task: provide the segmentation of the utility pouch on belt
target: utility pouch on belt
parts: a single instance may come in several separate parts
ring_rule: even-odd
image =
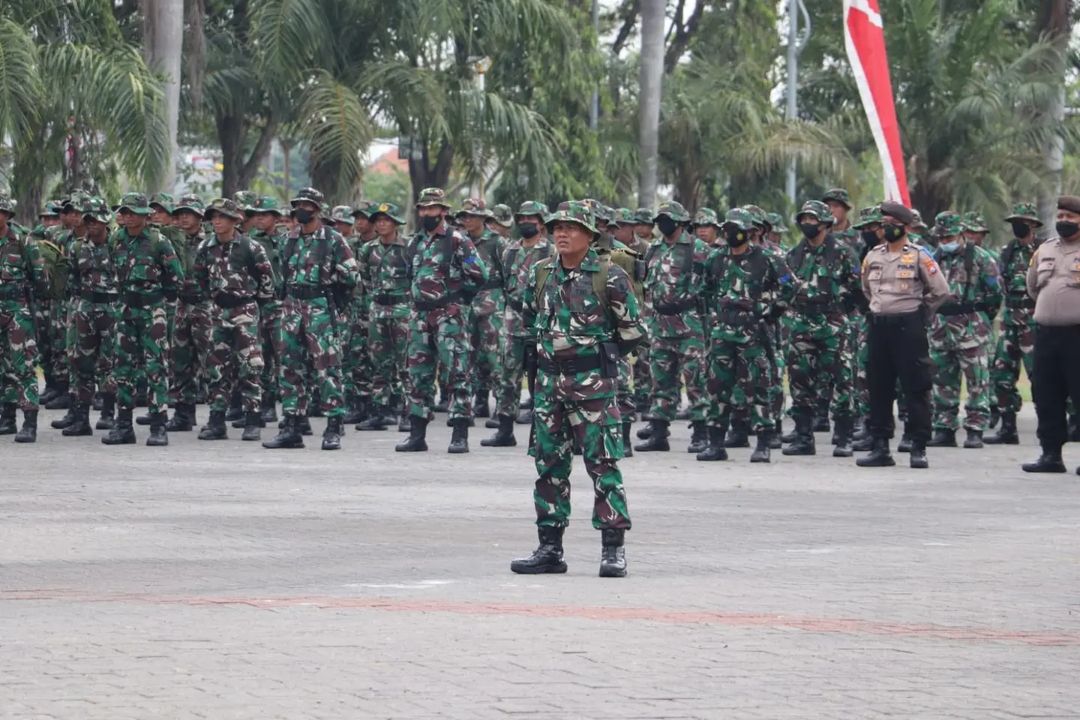
[[[602,342],[599,347],[601,364],[601,373],[602,377],[610,379],[618,378],[619,374],[619,363],[621,355],[618,346],[615,342]]]

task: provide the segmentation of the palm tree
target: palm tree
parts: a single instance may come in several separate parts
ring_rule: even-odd
[[[666,0],[641,0],[641,41],[639,113],[640,176],[638,202],[640,206],[650,207],[655,204],[658,175],[660,109],[664,68],[664,37]]]

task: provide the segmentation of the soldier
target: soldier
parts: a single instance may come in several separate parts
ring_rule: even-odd
[[[692,228],[696,237],[710,247],[719,247],[723,244],[720,234],[721,222],[718,217],[716,211],[709,208],[703,208],[698,210],[694,217],[692,224]]]
[[[492,207],[490,215],[485,224],[486,229],[497,234],[509,245],[511,238],[511,230],[514,225],[514,216],[510,207],[504,204],[498,204]]]
[[[53,426],[59,428],[67,427],[74,419],[73,403],[70,390],[70,367],[67,337],[69,302],[67,286],[71,253],[77,238],[82,236],[82,209],[87,196],[78,190],[62,202],[59,213],[59,224],[47,230],[42,226],[41,231],[30,233],[42,256],[49,279],[49,294],[36,298],[35,324],[38,331],[38,345],[47,389],[40,402],[47,409],[64,409],[69,411],[62,420],[54,421]]]
[[[1043,226],[1034,203],[1017,203],[1006,220],[1012,227],[1013,238],[1002,251],[998,262],[1004,299],[1004,308],[990,377],[992,400],[1000,413],[1001,425],[996,435],[986,436],[983,441],[989,444],[1019,444],[1016,422],[1016,416],[1022,406],[1022,400],[1016,386],[1022,364],[1029,380],[1033,377],[1033,365],[1036,325],[1033,315],[1035,301],[1027,294],[1026,275],[1037,245],[1035,231]]]
[[[261,305],[259,314],[261,351],[263,359],[263,369],[259,383],[262,390],[260,416],[262,427],[277,421],[276,405],[278,397],[278,377],[280,369],[280,345],[279,340],[281,328],[283,287],[282,282],[281,254],[286,243],[286,239],[279,224],[282,215],[277,198],[270,196],[260,196],[246,213],[252,214],[252,230],[249,236],[261,245],[269,260],[273,275],[274,297]]]
[[[497,399],[498,430],[492,437],[481,441],[481,446],[504,447],[517,446],[513,425],[520,408],[521,384],[527,368],[535,368],[535,329],[523,323],[524,293],[534,264],[551,257],[554,248],[546,235],[547,208],[539,201],[527,201],[522,203],[515,216],[516,224],[520,240],[513,241],[504,254],[501,266],[505,268],[505,290],[506,304],[503,326],[503,352],[500,365],[502,374]],[[530,397],[535,393],[535,386],[529,385]],[[534,373],[530,372],[529,379],[535,379]]]
[[[862,263],[861,282],[870,306],[868,379],[870,399],[870,431],[873,441],[872,453],[856,462],[859,467],[880,467],[896,465],[889,451],[889,442],[894,432],[893,404],[898,380],[908,399],[909,414],[908,425],[911,436],[910,463],[911,468],[924,469],[928,467],[925,448],[930,435],[930,389],[932,385],[925,317],[936,310],[948,297],[948,287],[937,265],[926,251],[908,241],[907,232],[914,219],[913,211],[898,203],[886,202],[880,205],[880,220],[867,225],[863,232],[874,232],[880,242],[865,257]]]
[[[635,224],[634,233],[639,242],[645,245],[651,245],[654,240],[654,211],[650,208],[638,208],[634,213]]]
[[[594,484],[593,526],[602,533],[601,577],[623,577],[626,573],[624,534],[632,526],[617,461],[622,455],[619,434],[620,418],[616,398],[619,358],[628,354],[644,335],[629,277],[614,263],[602,262],[590,244],[598,233],[591,212],[583,202],[566,202],[548,220],[547,227],[553,234],[559,256],[537,263],[525,293],[525,326],[538,328],[538,369],[536,385],[534,458],[538,475],[534,495],[540,544],[530,557],[512,561],[512,572],[529,574],[566,572],[561,541],[571,513],[569,476],[572,462],[572,440],[581,446],[585,467]]]
[[[156,230],[148,226],[150,210],[148,197],[140,193],[126,193],[118,208],[122,226],[110,239],[122,303],[117,324],[113,375],[116,386],[118,411],[115,425],[101,441],[107,445],[134,444],[136,439],[132,423],[136,382],[144,376],[147,383],[151,433],[146,444],[151,447],[168,445],[165,410],[169,394],[169,380],[165,363],[169,346],[165,301],[175,299],[184,277],[184,269],[171,244]]]
[[[176,208],[174,197],[168,193],[158,193],[151,196],[150,205],[152,211],[150,217],[150,225],[173,244],[174,248],[184,240],[185,234],[174,222],[173,213]]]
[[[0,195],[0,368],[7,380],[3,387],[0,415],[0,434],[15,434],[14,440],[18,443],[36,443],[38,406],[39,400],[36,372],[36,367],[39,360],[33,314],[31,310],[34,294],[48,295],[49,285],[44,262],[37,245],[12,227],[15,211],[13,202],[6,195]],[[16,433],[16,408],[22,409],[24,421],[20,430]]]
[[[709,258],[704,295],[710,317],[709,370],[708,447],[695,456],[701,461],[727,460],[726,437],[732,407],[749,407],[752,428],[757,434],[756,447],[751,456],[751,462],[769,462],[772,437],[776,429],[769,395],[770,367],[776,355],[767,320],[780,314],[793,297],[796,284],[782,257],[767,251],[759,245],[749,242],[753,221],[749,213],[741,208],[727,212],[722,228],[726,245],[716,249]]]
[[[341,348],[335,327],[342,308],[346,308],[357,282],[357,263],[344,238],[321,221],[322,193],[313,188],[303,188],[290,202],[299,228],[287,239],[281,258],[284,292],[283,317],[281,329],[281,372],[279,380],[284,420],[278,436],[262,444],[269,449],[304,447],[300,421],[307,416],[311,391],[317,387],[327,423],[321,446],[323,450],[339,450],[345,412],[342,386],[339,375]]]
[[[247,235],[251,233],[255,227],[253,214],[245,212],[256,203],[258,196],[255,192],[248,190],[239,190],[234,192],[233,199],[243,214],[242,222],[238,229],[243,234]],[[209,217],[204,218],[208,224],[211,222]]]
[[[648,312],[646,321],[651,344],[649,355],[653,385],[653,401],[649,416],[652,430],[649,439],[633,448],[637,451],[669,451],[668,429],[678,410],[684,381],[691,408],[692,439],[688,452],[701,453],[707,445],[705,415],[708,403],[705,392],[705,378],[702,366],[705,359],[705,346],[701,296],[705,283],[706,266],[710,251],[705,242],[689,234],[685,228],[692,218],[679,202],[661,203],[654,220],[661,233],[661,240],[650,247],[645,257],[645,295]]]
[[[258,241],[239,231],[245,212],[234,200],[220,198],[213,201],[204,214],[213,226],[213,233],[198,249],[194,264],[195,279],[202,291],[218,307],[213,317],[212,346],[206,366],[210,419],[198,436],[200,440],[227,439],[225,419],[232,384],[239,385],[245,417],[242,441],[260,440],[261,415],[259,408],[262,396],[259,380],[264,364],[261,351],[259,307],[274,299],[274,275],[267,252]]]
[[[358,256],[360,276],[370,303],[369,315],[368,346],[373,367],[372,384],[373,407],[369,417],[356,426],[357,430],[367,431],[384,430],[394,421],[393,412],[394,399],[405,396],[408,379],[406,368],[409,341],[411,262],[408,250],[410,240],[403,232],[405,220],[400,207],[392,203],[381,203],[372,206],[371,222],[377,234],[377,239],[363,245]]]
[[[506,249],[506,242],[501,236],[484,228],[491,215],[483,199],[471,198],[464,201],[462,209],[456,214],[456,218],[476,248],[478,254],[488,271],[486,283],[471,303],[468,334],[471,350],[472,386],[475,393],[474,412],[476,417],[485,418],[490,415],[489,396],[491,388],[496,385],[500,376],[499,363],[499,339],[501,334],[505,302],[503,288],[505,279],[502,264],[502,256]]]
[[[409,386],[410,438],[394,447],[399,452],[427,451],[426,428],[433,416],[436,364],[440,363],[447,369],[451,402],[448,409],[453,433],[448,453],[468,453],[468,427],[472,412],[467,366],[469,355],[467,328],[470,300],[488,281],[488,270],[470,238],[447,225],[446,217],[450,207],[441,188],[427,188],[421,191],[417,204],[421,228],[411,240],[409,250],[412,262],[411,298],[414,311],[410,321],[408,360]]]
[[[790,231],[784,223],[783,216],[778,213],[767,213],[766,218],[770,226],[770,230],[764,239],[765,246],[778,253],[783,251],[783,237]]]
[[[372,362],[368,347],[370,301],[367,296],[367,290],[363,282],[358,282],[355,292],[350,301],[341,325],[346,329],[342,342],[344,352],[342,360],[342,379],[346,403],[346,413],[342,422],[347,425],[359,423],[368,417],[371,401]],[[371,226],[369,238],[363,239],[357,234],[353,208],[343,205],[333,207],[330,218],[336,231],[344,237],[355,257],[359,259],[362,247],[377,236]],[[362,214],[369,212],[370,203],[363,201]],[[373,225],[368,218],[368,227]]]
[[[833,419],[839,426],[837,433],[841,441],[834,450],[834,457],[849,457],[852,428],[850,386],[843,385],[842,352],[847,328],[845,300],[859,291],[859,272],[849,248],[835,239],[828,233],[834,219],[827,206],[815,200],[804,204],[795,218],[805,238],[787,255],[788,265],[800,284],[792,306],[793,312],[787,316],[792,354],[788,367],[797,438],[783,451],[784,455],[816,455],[814,435],[814,413],[831,380],[833,388],[832,409]]]
[[[966,242],[975,245],[979,247],[983,247],[985,239],[990,232],[986,224],[984,217],[979,212],[971,211],[964,214],[962,220]],[[986,250],[989,252],[993,255],[992,251]]]
[[[939,307],[930,327],[930,357],[935,369],[933,394],[934,416],[934,435],[928,447],[956,447],[956,431],[960,401],[961,372],[966,382],[967,396],[964,426],[968,433],[963,447],[975,450],[982,447],[982,435],[988,422],[989,408],[988,388],[989,376],[987,349],[991,341],[991,317],[996,313],[1002,299],[1000,278],[996,262],[988,252],[966,241],[961,217],[956,212],[944,211],[934,220],[941,240],[937,261],[953,295],[949,301]]]
[[[822,202],[826,203],[833,218],[833,224],[830,231],[835,239],[846,243],[853,249],[857,249],[857,244],[860,238],[859,233],[852,225],[849,219],[849,214],[853,208],[848,191],[843,188],[834,188],[827,191],[822,198]]]
[[[1080,365],[1080,196],[1059,196],[1055,228],[1057,236],[1047,240],[1035,250],[1026,278],[1029,295],[1036,300],[1034,318],[1037,324],[1035,347],[1033,392],[1038,424],[1037,433],[1041,448],[1040,458],[1021,467],[1026,473],[1066,473],[1061,450],[1068,437],[1066,414],[1067,401],[1071,400],[1074,408],[1080,408],[1080,375],[1076,372]]]

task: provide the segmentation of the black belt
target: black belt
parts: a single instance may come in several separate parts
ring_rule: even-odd
[[[676,302],[668,303],[654,303],[653,309],[657,314],[667,316],[677,315],[697,307],[697,300],[692,298],[687,298]]]
[[[324,298],[326,295],[324,290],[320,286],[298,285],[291,285],[286,287],[286,296],[301,300],[313,300],[319,298]]]
[[[538,359],[538,368],[549,374],[559,374],[568,375],[599,370],[602,366],[602,361],[600,355],[594,355],[563,360],[554,360],[542,357]]]
[[[441,298],[434,300],[418,300],[414,301],[414,308],[421,311],[428,311],[438,309],[445,307],[451,303],[457,301],[462,295],[458,292],[451,292]]]
[[[376,293],[373,297],[373,301],[377,304],[387,306],[401,304],[407,302],[409,296],[405,294],[385,293]]]
[[[183,290],[178,294],[178,298],[182,301],[188,304],[196,304],[204,302],[206,298],[200,291]]]
[[[719,316],[720,321],[728,325],[741,326],[750,325],[757,322],[759,318],[752,310],[736,307],[723,307],[720,309]]]
[[[129,292],[124,292],[124,303],[129,307],[137,308],[149,306],[164,301],[164,294],[162,291],[158,290],[147,293]]]
[[[98,291],[83,291],[79,293],[79,297],[84,300],[94,303],[112,303],[119,300],[119,294],[115,293],[110,293]]]
[[[923,314],[921,310],[917,310],[909,313],[885,314],[871,314],[868,319],[870,324],[876,326],[893,326],[906,324],[913,319],[917,319],[919,323],[923,323]]]
[[[238,295],[223,293],[219,293],[214,295],[213,300],[216,305],[221,308],[228,309],[239,307],[251,303],[255,301],[255,297],[251,295]]]
[[[976,306],[972,303],[947,302],[938,309],[937,314],[946,317],[972,313],[976,311]]]

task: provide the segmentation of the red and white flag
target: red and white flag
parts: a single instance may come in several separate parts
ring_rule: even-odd
[[[906,206],[910,206],[904,161],[890,78],[888,61],[878,0],[844,0],[844,21],[846,50],[859,90],[863,104],[884,170],[884,194],[886,200],[902,202]]]

